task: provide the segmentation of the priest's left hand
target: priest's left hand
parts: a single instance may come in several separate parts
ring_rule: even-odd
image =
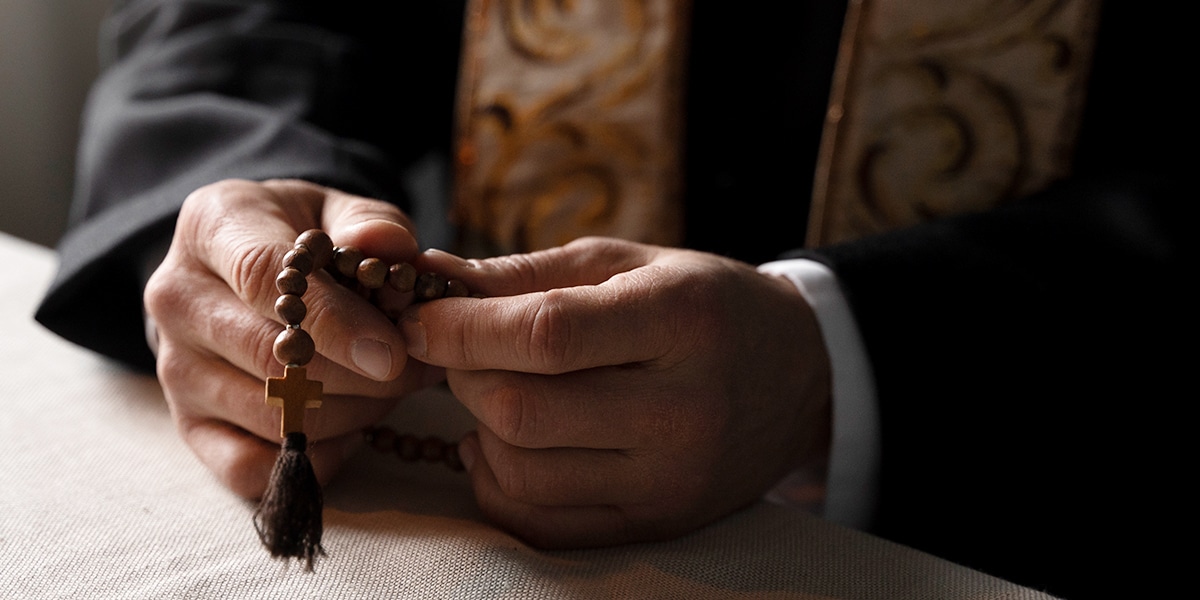
[[[713,255],[592,237],[543,252],[473,262],[433,251],[418,258],[418,267],[461,280],[486,298],[451,298],[411,308],[402,324],[410,356],[446,368],[451,390],[479,421],[478,431],[460,445],[480,508],[497,523],[540,547],[581,547],[670,538],[686,533],[753,502],[795,466],[828,448],[830,380],[828,361],[812,311],[789,281],[757,272],[752,266]]]

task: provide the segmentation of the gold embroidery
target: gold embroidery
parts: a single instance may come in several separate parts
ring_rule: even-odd
[[[1090,63],[1099,3],[1091,0],[961,0],[933,2],[898,0],[851,0],[819,162],[810,221],[808,245],[833,243],[957,212],[980,210],[1037,190],[1067,173]]]
[[[472,0],[469,6],[458,119],[454,214],[463,232],[463,253],[478,255],[524,251],[560,245],[582,235],[607,235],[666,245],[679,244],[683,235],[679,203],[681,86],[686,2],[663,0]]]

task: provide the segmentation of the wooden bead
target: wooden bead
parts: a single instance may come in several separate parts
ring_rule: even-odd
[[[276,279],[276,286],[280,294],[293,294],[301,296],[306,292],[308,283],[305,274],[297,269],[291,267],[282,269]]]
[[[397,291],[404,293],[412,291],[417,278],[417,274],[416,269],[410,264],[406,263],[392,264],[389,268],[387,281],[390,286]]]
[[[333,263],[338,273],[348,278],[355,278],[358,266],[365,257],[364,253],[356,247],[351,246],[337,247],[334,253]]]
[[[451,470],[458,471],[465,471],[465,466],[462,462],[458,452],[458,443],[449,443],[445,445],[442,460]]]
[[[392,430],[384,427],[380,427],[372,430],[369,434],[369,443],[374,450],[384,452],[392,450],[396,441],[397,434]]]
[[[459,280],[449,280],[447,283],[446,290],[443,297],[465,297],[469,296],[469,291],[465,283]]]
[[[433,436],[424,438],[419,438],[410,434],[401,435],[386,426],[367,427],[363,432],[366,443],[375,450],[381,452],[394,452],[402,461],[413,462],[421,460],[432,463],[441,462],[453,471],[464,471],[464,466],[458,451],[458,443],[445,441]]]
[[[380,289],[384,284],[388,275],[388,266],[381,260],[377,258],[366,258],[359,263],[355,275],[360,284],[369,289]]]
[[[287,252],[284,257],[283,262],[283,267],[288,268],[293,268],[301,272],[306,276],[310,274],[314,267],[314,263],[311,252],[306,246],[297,246]]]
[[[303,320],[307,313],[307,308],[301,297],[295,294],[282,294],[277,300],[274,307],[277,315],[286,323],[290,325],[299,325]]]
[[[414,285],[414,292],[418,301],[425,301],[437,299],[443,297],[446,291],[447,281],[445,277],[435,273],[427,273],[419,275]]]
[[[406,434],[396,438],[394,444],[394,450],[398,457],[405,461],[414,461],[421,457],[420,440],[414,436]]]
[[[434,437],[428,437],[420,441],[420,453],[422,458],[427,462],[438,462],[442,460],[445,444],[441,439]]]
[[[286,365],[290,364],[302,366],[310,362],[315,353],[315,343],[309,334],[302,329],[288,327],[277,336],[273,348],[274,355],[280,363]]]
[[[295,242],[297,246],[303,246],[307,248],[312,256],[314,269],[322,269],[332,260],[333,254],[333,245],[332,241],[326,233],[319,229],[310,229],[300,234]]]

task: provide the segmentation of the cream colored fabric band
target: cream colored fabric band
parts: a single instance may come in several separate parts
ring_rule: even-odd
[[[520,252],[560,245],[584,235],[605,235],[664,245],[678,245],[682,239],[682,212],[679,205],[680,144],[685,36],[689,2],[670,0],[629,0],[609,2],[541,2],[472,0],[469,4],[458,110],[455,214],[464,235],[462,252],[472,255]]]
[[[838,242],[955,213],[986,209],[1038,190],[1068,173],[1090,64],[1100,3],[1092,0],[1033,0],[1028,2],[869,0],[851,0],[843,35],[810,212],[808,246]]]

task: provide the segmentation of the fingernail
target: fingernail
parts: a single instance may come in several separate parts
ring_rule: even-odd
[[[352,360],[359,369],[376,380],[386,380],[392,368],[392,358],[389,346],[381,341],[370,339],[360,339],[353,344],[352,351]]]
[[[419,359],[426,357],[427,353],[426,334],[424,326],[419,320],[417,307],[413,307],[404,311],[400,322],[409,355]]]
[[[463,268],[476,268],[476,263],[448,252],[436,248],[432,248],[425,251],[426,254],[436,259],[436,257],[445,257],[438,260],[448,260],[457,266]]]

